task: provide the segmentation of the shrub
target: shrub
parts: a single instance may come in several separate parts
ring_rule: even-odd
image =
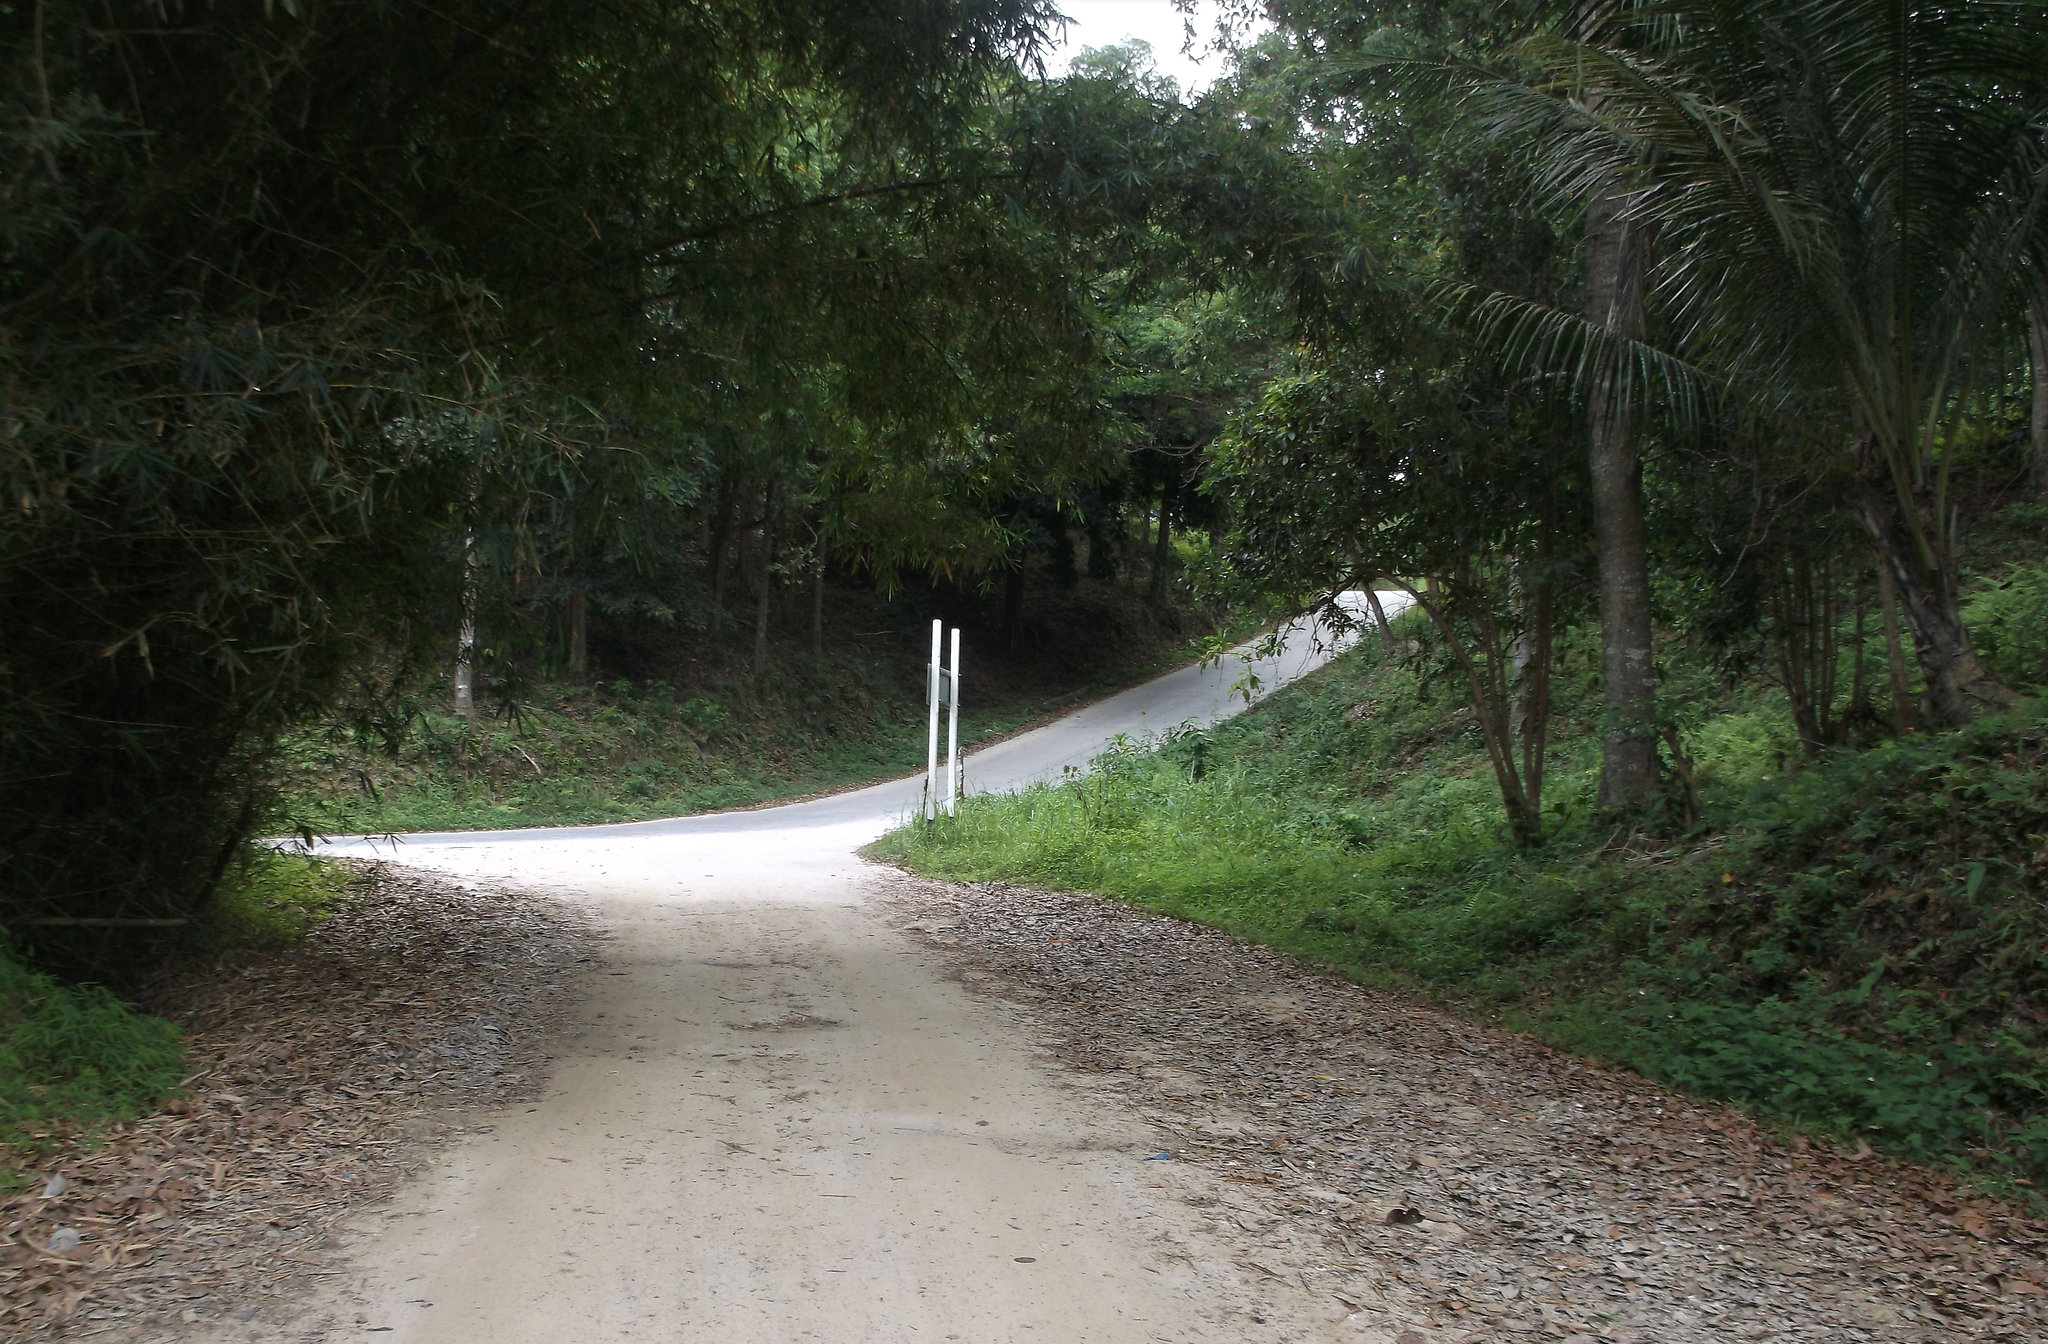
[[[2014,686],[2048,687],[2048,563],[2015,565],[1999,582],[1975,591],[1965,604],[1964,615],[1980,655],[1999,676]]]

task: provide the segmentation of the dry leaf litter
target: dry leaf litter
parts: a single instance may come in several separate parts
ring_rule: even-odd
[[[288,950],[237,954],[175,972],[149,996],[149,1007],[185,1027],[192,1077],[170,1109],[87,1142],[70,1142],[33,1165],[30,1187],[0,1204],[0,1337],[204,1338],[207,1325],[257,1319],[333,1268],[339,1224],[385,1194],[430,1155],[435,1141],[461,1132],[461,1114],[525,1096],[539,1084],[550,1032],[571,1000],[571,972],[596,959],[594,927],[581,911],[560,901],[467,886],[398,867],[362,864],[362,875],[328,918]]]
[[[1868,1154],[1782,1144],[1739,1116],[1401,998],[1318,973],[1273,950],[1093,897],[990,884],[962,887],[906,880],[891,885],[892,920],[949,953],[966,985],[1021,1005],[1020,1022],[1085,1085],[1135,1108],[1162,1131],[1160,1158],[1207,1172],[1184,1196],[1245,1248],[1239,1266],[1335,1303],[1363,1337],[1418,1344],[1441,1341],[2048,1340],[2048,1229],[1929,1173]]]

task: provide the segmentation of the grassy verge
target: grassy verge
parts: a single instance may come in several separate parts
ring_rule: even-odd
[[[0,1193],[18,1188],[37,1158],[67,1142],[152,1111],[178,1092],[185,1054],[179,1028],[100,985],[67,983],[41,971],[16,945],[0,939]],[[209,955],[236,948],[281,946],[296,940],[326,915],[356,876],[350,869],[330,862],[253,849],[218,894],[202,925],[183,936],[187,955]]]
[[[1551,787],[1552,839],[1540,852],[1513,848],[1470,715],[1429,673],[1427,659],[1388,660],[1369,646],[1238,720],[1209,731],[1113,751],[1080,783],[970,802],[954,822],[903,829],[878,842],[877,854],[938,878],[1011,880],[1094,891],[1280,947],[1363,981],[1406,988],[1699,1094],[1733,1101],[1777,1123],[1964,1170],[1991,1189],[2023,1196],[2048,1175],[2048,724],[2033,710],[1963,730],[1838,751],[1788,779],[1783,709],[1759,688],[1719,689],[1702,673],[1686,687],[1706,820],[1677,842],[1618,835],[1590,820],[1595,758],[1586,649],[1567,655],[1582,710],[1568,704]]]

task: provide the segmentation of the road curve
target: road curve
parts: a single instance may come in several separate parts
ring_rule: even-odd
[[[541,1098],[489,1117],[349,1237],[349,1263],[287,1333],[293,1339],[435,1344],[579,1341],[1036,1341],[1040,1344],[1351,1339],[1295,1295],[1243,1270],[1197,1215],[1173,1165],[1145,1162],[1161,1138],[1145,1121],[1078,1092],[1035,1055],[1011,1010],[965,990],[931,951],[882,920],[873,897],[898,876],[860,861],[854,852],[919,804],[921,776],[818,800],[761,810],[607,826],[332,840],[325,852],[380,855],[468,880],[548,891],[592,909],[606,935],[607,965],[592,973]],[[1246,669],[1229,659],[1216,668],[1186,668],[969,757],[970,788],[1005,792],[1085,766],[1113,737],[1216,721],[1243,707],[1230,689]],[[1345,640],[1300,623],[1255,671],[1264,694],[1324,663]]]

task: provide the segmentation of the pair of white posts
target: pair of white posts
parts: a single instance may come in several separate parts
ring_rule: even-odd
[[[961,651],[961,631],[956,626],[951,633],[951,671],[941,666],[943,623],[934,619],[932,627],[931,659],[928,682],[929,702],[927,776],[925,795],[925,815],[927,820],[935,819],[940,809],[938,781],[939,755],[939,722],[942,704],[947,710],[947,770],[943,810],[948,817],[956,815],[960,781],[958,734]]]

